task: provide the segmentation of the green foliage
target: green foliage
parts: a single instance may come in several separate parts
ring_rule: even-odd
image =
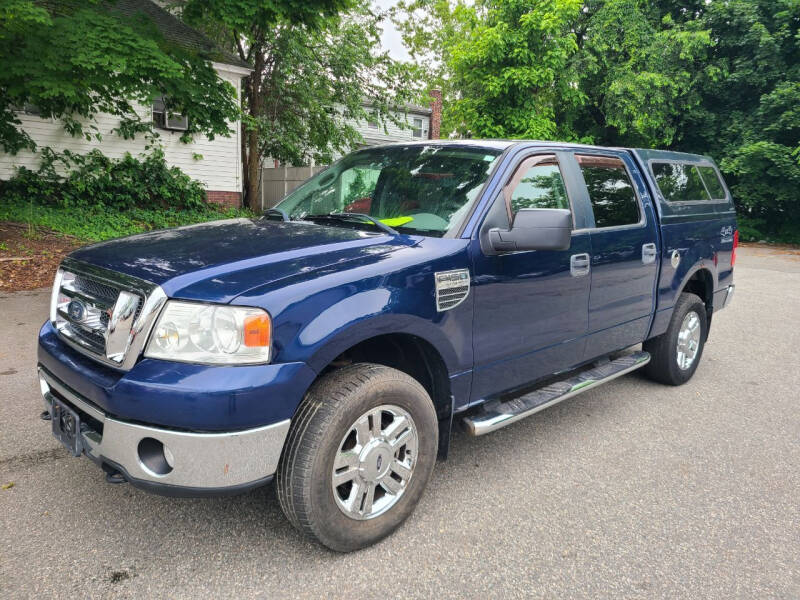
[[[699,103],[698,82],[705,77],[704,65],[712,42],[710,33],[695,21],[676,23],[668,11],[661,11],[653,3],[640,0],[595,0],[587,2],[577,21],[579,51],[571,58],[586,102],[572,110],[561,111],[560,117],[575,124],[585,137],[609,144],[668,147],[680,136],[681,117]]]
[[[134,108],[134,102],[149,104],[155,96],[165,95],[173,112],[189,114],[189,129],[183,138],[187,142],[196,132],[208,136],[229,135],[228,121],[237,119],[238,109],[232,86],[218,77],[211,64],[202,57],[167,42],[144,13],[132,18],[117,11],[113,2],[105,0],[60,0],[45,2],[30,0],[0,0],[0,51],[3,67],[0,71],[0,149],[13,154],[25,148],[35,150],[35,143],[23,129],[15,111],[26,104],[35,106],[42,118],[59,118],[68,134],[94,139],[101,137],[93,121],[101,111],[121,118],[117,133],[127,138],[153,130],[148,116],[144,121]]]
[[[161,150],[157,149],[139,159],[127,154],[121,159],[108,158],[96,149],[83,156],[67,151],[58,154],[46,148],[42,150],[42,163],[38,170],[34,171],[21,167],[10,181],[0,182],[0,192],[5,201],[24,202],[32,199],[37,205],[76,209],[77,213],[87,208],[100,207],[121,211],[135,209],[202,210],[206,208],[205,192],[200,182],[193,180],[176,167],[168,167]]]
[[[575,35],[570,31],[570,26],[580,12],[581,0],[508,0],[503,2],[486,3],[473,10],[485,9],[485,15],[471,27],[466,37],[454,43],[447,66],[451,72],[454,86],[461,94],[446,105],[457,132],[478,137],[525,138],[551,139],[555,137],[573,137],[571,132],[558,127],[554,117],[559,104],[578,104],[583,97],[572,84],[574,80],[568,66],[569,59],[576,49]]]
[[[12,221],[47,227],[56,231],[88,241],[100,241],[147,231],[233,217],[252,217],[252,212],[242,209],[220,209],[210,206],[204,209],[183,210],[165,209],[144,209],[134,208],[121,212],[115,209],[101,205],[79,210],[27,202],[16,199],[0,202],[0,221]]]
[[[306,164],[311,160],[328,163],[334,155],[348,150],[363,142],[352,121],[367,119],[364,103],[369,103],[370,118],[399,122],[391,110],[415,96],[410,70],[380,51],[380,24],[384,16],[365,3],[359,4],[352,0],[328,0],[307,5],[291,3],[292,8],[306,7],[308,11],[295,14],[277,10],[271,2],[241,0],[233,3],[219,0],[190,0],[184,4],[184,17],[193,25],[203,30],[223,47],[228,48],[254,67],[254,73],[245,83],[243,92],[245,143],[245,176],[248,202],[257,201],[260,163],[267,157],[291,164]]]
[[[204,190],[201,184],[187,176],[176,167],[169,167],[159,149],[138,159],[127,154],[122,159],[111,159],[95,150],[86,155],[79,155],[68,152],[58,154],[44,148],[42,166],[36,171],[20,168],[12,179],[0,183],[0,219],[44,226],[85,240],[96,241],[151,230],[229,217],[251,215],[250,211],[222,208],[206,203]]]
[[[444,89],[444,130],[481,137],[529,137],[576,140],[598,144],[657,147],[709,154],[719,162],[736,201],[743,238],[800,242],[800,44],[800,2],[792,0],[585,0],[576,4],[565,0],[480,0],[468,6],[463,0],[404,0],[393,15],[427,84]],[[429,49],[441,50],[442,61],[436,61]]]

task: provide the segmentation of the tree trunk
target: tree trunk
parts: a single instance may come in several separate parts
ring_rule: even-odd
[[[246,134],[246,142],[247,148],[245,170],[246,171],[245,180],[246,205],[252,210],[257,213],[261,213],[261,191],[260,187],[261,177],[261,159],[258,147],[258,132],[249,130]]]
[[[244,163],[244,183],[245,195],[244,204],[256,213],[261,213],[261,158],[259,148],[259,134],[257,130],[248,129],[243,126],[242,154]],[[254,117],[259,116],[262,108],[262,102],[260,92],[261,84],[258,75],[262,71],[263,59],[258,53],[256,56],[254,72],[246,79],[247,109],[250,115]]]

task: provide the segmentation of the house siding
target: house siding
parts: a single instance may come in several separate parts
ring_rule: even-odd
[[[423,122],[423,127],[425,131],[430,131],[430,115],[424,113],[420,114],[409,112],[407,115],[403,114],[394,115],[401,121],[407,123],[408,128],[401,127],[391,122],[386,122],[384,130],[384,124],[378,124],[378,128],[373,128],[369,126],[367,121],[359,121],[354,123],[354,127],[364,139],[366,144],[370,146],[396,142],[427,139],[427,134],[420,138],[414,138],[411,127],[413,123],[413,118],[420,118]]]
[[[193,143],[185,144],[180,141],[181,133],[157,129],[167,162],[171,166],[176,166],[192,178],[201,182],[208,191],[236,193],[241,198],[242,182],[240,128],[238,122],[231,124],[231,135],[210,140],[197,134]],[[146,140],[141,134],[134,140],[126,140],[110,131],[119,125],[119,119],[112,115],[102,113],[97,115],[95,124],[102,136],[101,141],[73,137],[66,133],[58,120],[42,119],[34,115],[18,114],[23,128],[39,146],[48,146],[58,151],[68,150],[80,154],[84,154],[96,148],[111,158],[122,158],[127,152],[135,156],[145,151]],[[16,167],[22,166],[36,170],[40,163],[40,157],[35,153],[24,151],[14,156],[0,152],[0,179],[8,179],[14,175]],[[240,79],[247,70],[219,64],[214,64],[219,76],[233,85],[238,96],[240,92]],[[137,105],[135,110],[145,119],[151,119],[151,106]],[[226,195],[226,204],[230,203],[230,196]],[[202,159],[194,159],[195,154],[201,155]]]

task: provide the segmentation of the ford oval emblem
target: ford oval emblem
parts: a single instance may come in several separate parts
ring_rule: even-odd
[[[377,458],[376,467],[377,470],[380,471],[382,464],[382,456],[380,453]]]
[[[85,308],[82,302],[77,300],[73,300],[68,304],[67,311],[70,318],[76,321],[80,321],[83,317],[85,312]]]

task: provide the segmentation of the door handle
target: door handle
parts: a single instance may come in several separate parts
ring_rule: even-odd
[[[642,245],[642,264],[651,264],[655,262],[657,255],[657,249],[655,243],[647,243]]]
[[[570,272],[573,277],[580,277],[589,274],[590,270],[590,255],[586,253],[572,255],[570,258]]]

